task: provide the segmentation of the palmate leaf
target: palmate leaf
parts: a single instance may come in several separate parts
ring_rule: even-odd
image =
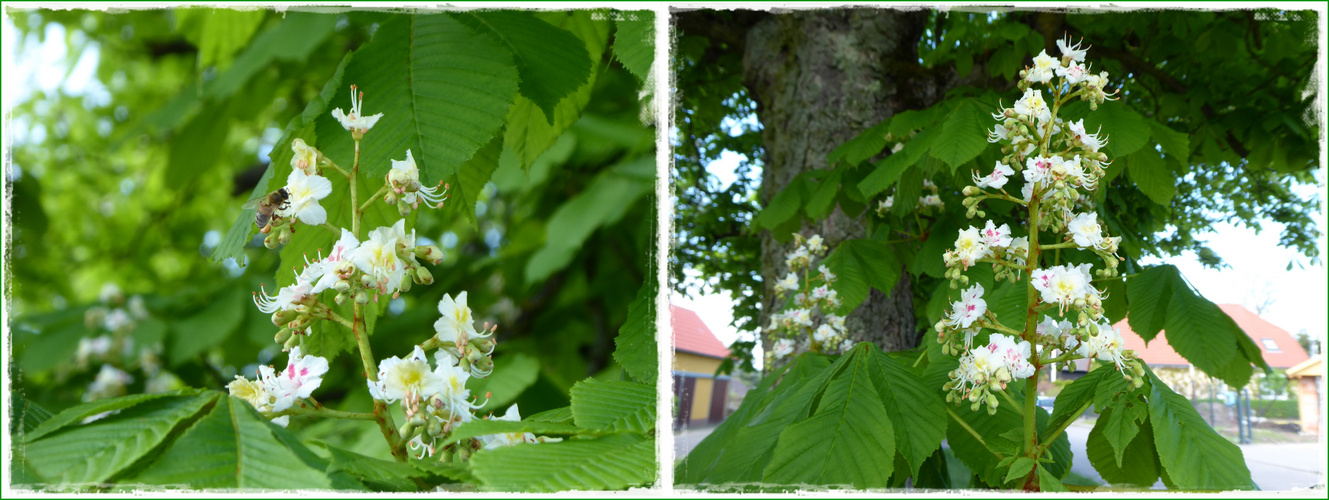
[[[939,449],[947,429],[947,417],[943,400],[936,391],[925,385],[921,377],[892,357],[878,351],[875,344],[863,344],[876,354],[876,364],[872,372],[879,396],[890,420],[894,425],[896,448],[909,465],[912,476],[917,477],[924,462]]]
[[[156,398],[146,402],[136,398],[130,401],[140,401],[117,414],[108,416],[91,424],[65,428],[44,434],[32,433],[24,449],[24,461],[48,483],[81,484],[107,482],[142,458],[152,456],[156,447],[163,442],[176,427],[196,414],[216,399],[216,393],[200,395],[186,394]],[[106,402],[104,407],[113,407],[116,403]]]
[[[584,84],[591,73],[591,64],[582,42],[574,35],[539,19],[528,12],[507,10],[503,11],[474,11],[456,14],[457,19],[481,32],[492,36],[511,53],[520,77],[520,90],[522,95],[536,104],[552,125],[555,107],[558,102]]]
[[[973,159],[989,145],[985,139],[990,118],[976,99],[965,99],[957,103],[943,123],[943,130],[931,145],[931,156],[944,162],[951,167],[952,173],[959,166]]]
[[[364,114],[384,114],[361,142],[361,169],[368,178],[381,178],[390,168],[390,159],[404,159],[406,149],[411,149],[421,173],[421,182],[428,185],[452,178],[467,161],[499,131],[516,94],[518,76],[509,51],[490,35],[478,33],[447,14],[392,15],[378,29],[373,40],[358,50],[346,67],[330,106],[347,111],[351,101],[350,84],[365,93]],[[355,161],[354,142],[350,134],[326,111],[316,116],[317,148],[346,169]]]
[[[594,439],[570,439],[556,443],[526,444],[482,450],[470,459],[471,470],[483,489],[493,491],[549,492],[568,490],[615,490],[651,484],[656,477],[655,440],[633,433],[612,435]]]
[[[184,8],[175,10],[177,29],[183,33],[188,40],[198,47],[198,64],[200,68],[216,65],[220,68],[228,66],[233,55],[242,48],[264,20],[266,12],[262,10]]]
[[[261,33],[243,50],[230,67],[215,78],[204,83],[204,96],[216,98],[228,97],[241,88],[259,71],[275,61],[302,61],[334,31],[338,15],[307,12],[288,12],[279,24]]]
[[[770,460],[780,434],[786,427],[809,416],[813,397],[823,390],[830,373],[826,369],[830,364],[830,357],[812,353],[805,353],[798,356],[782,369],[776,371],[764,378],[757,388],[749,392],[740,408],[698,444],[676,468],[676,481],[681,484],[720,484],[734,482],[761,482],[763,469]]]
[[[424,477],[429,474],[406,463],[391,461],[370,457],[332,446],[324,445],[328,453],[328,473],[342,472],[351,476],[374,489],[385,491],[415,492],[419,487],[410,478],[417,477]]]
[[[843,314],[853,310],[867,298],[870,286],[879,290],[888,295],[897,283],[903,270],[890,246],[884,242],[862,239],[854,239],[841,242],[837,247],[823,262],[836,276],[836,280],[831,286],[841,295],[843,302],[839,312]]]
[[[146,402],[168,396],[170,394],[137,394],[116,398],[96,400],[63,410],[40,423],[37,427],[27,431],[25,435],[25,442],[32,442],[44,436],[94,415],[111,411],[119,411]]]
[[[553,145],[581,115],[590,100],[598,75],[598,71],[591,71],[586,83],[558,102],[554,109],[552,121],[536,103],[521,95],[517,96],[513,105],[509,111],[503,137],[505,147],[515,153],[523,169],[529,170],[538,157]],[[583,42],[592,64],[599,62],[607,44],[610,31],[610,22],[604,19],[596,20],[595,11],[584,10],[566,12],[542,12],[535,15],[554,26],[572,32]]]
[[[891,120],[887,119],[881,122],[835,148],[828,156],[828,164],[834,166],[842,160],[851,166],[856,167],[864,161],[880,153],[887,146],[886,136]],[[881,191],[876,189],[872,194]],[[867,182],[866,178],[863,182]],[[874,185],[878,183],[874,181]]]
[[[1020,432],[1023,427],[1023,417],[1010,401],[999,398],[1000,403],[996,415],[989,415],[984,408],[974,413],[967,406],[953,407],[951,411],[982,437],[986,447],[972,436],[964,427],[953,421],[948,426],[947,441],[957,457],[986,483],[995,487],[1019,488],[1019,483],[1004,483],[1007,467],[999,466],[993,452],[1007,454],[1013,449],[1017,449],[1021,443],[1015,443],[1008,438],[1010,431]],[[1071,454],[1068,437],[1062,432],[1049,448],[1045,458],[1051,458],[1052,462],[1043,464],[1054,477],[1061,478],[1070,470]],[[1036,430],[1041,435],[1048,432],[1050,417],[1044,409],[1036,407]],[[1016,383],[1006,389],[1018,405],[1022,405],[1025,396]]]
[[[763,482],[787,484],[820,484],[824,485],[847,484],[859,488],[886,487],[893,469],[888,466],[895,454],[895,442],[893,425],[876,390],[872,375],[877,359],[868,344],[860,344],[826,370],[842,372],[830,380],[821,399],[821,403],[810,417],[789,426],[781,433],[773,455],[762,476]]]
[[[172,366],[178,366],[193,359],[201,353],[226,341],[235,331],[244,317],[244,306],[253,304],[249,301],[252,295],[237,287],[222,289],[213,300],[197,313],[172,324],[170,341],[168,345],[169,358]]]
[[[615,338],[616,348],[612,355],[614,359],[623,370],[636,381],[655,386],[659,362],[656,338],[656,300],[658,293],[658,285],[653,277],[648,276],[633,302],[629,306],[626,320]]]
[[[1059,428],[1068,420],[1078,418],[1081,413],[1081,409],[1093,402],[1098,390],[1100,381],[1105,376],[1118,376],[1113,369],[1100,366],[1090,371],[1063,388],[1056,398],[1049,426],[1054,429]]]
[[[571,390],[571,409],[576,426],[587,429],[622,431],[647,432],[655,427],[655,408],[656,394],[654,386],[624,381],[605,381],[592,378],[576,383]]]
[[[1090,112],[1083,118],[1086,131],[1096,131],[1102,126],[1101,133],[1108,139],[1106,148],[1111,156],[1120,158],[1135,152],[1146,144],[1150,136],[1150,129],[1146,120],[1133,110],[1127,107],[1119,101],[1108,101],[1099,105],[1097,110]]]
[[[1149,403],[1149,417],[1160,462],[1173,484],[1183,490],[1257,490],[1239,447],[1214,431],[1196,411],[1188,399],[1175,393],[1151,371],[1148,372],[1150,390]]]
[[[1175,195],[1175,185],[1176,181],[1171,171],[1156,151],[1145,148],[1125,157],[1127,169],[1131,179],[1136,185],[1149,199],[1165,207],[1170,206],[1171,200]]]
[[[1120,452],[1115,451],[1100,427],[1104,427],[1104,417],[1111,416],[1113,409],[1107,409],[1090,432],[1086,444],[1086,454],[1091,464],[1108,483],[1115,485],[1133,485],[1143,487],[1152,486],[1159,477],[1160,466],[1157,451],[1154,446],[1154,434],[1147,420],[1139,426],[1139,431]]]
[[[297,441],[288,431],[269,422],[243,400],[213,392],[204,394],[216,402],[209,411],[190,426],[170,447],[163,451],[137,475],[124,481],[133,484],[178,485],[193,488],[336,489],[348,488],[363,489],[362,485],[342,473],[329,474],[326,470],[328,464]]]
[[[440,447],[455,443],[465,439],[494,434],[531,432],[537,436],[570,436],[588,434],[599,434],[593,430],[562,423],[543,422],[527,420],[523,421],[512,421],[481,419],[475,419],[458,427],[449,435],[447,439],[439,443]]]

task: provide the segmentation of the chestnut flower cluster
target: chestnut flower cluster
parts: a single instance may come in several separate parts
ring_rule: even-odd
[[[362,111],[363,95],[352,86],[352,105],[350,113],[337,109],[331,113],[356,140],[356,161],[349,171],[300,139],[292,140],[292,170],[284,189],[287,199],[263,228],[268,248],[288,243],[298,223],[332,231],[339,237],[326,255],[304,256],[304,268],[295,270],[293,282],[269,295],[265,289],[253,296],[258,310],[272,315],[274,325],[281,327],[274,340],[290,353],[288,366],[280,372],[269,366],[260,367],[255,381],[239,376],[228,387],[232,395],[243,398],[274,422],[284,426],[291,415],[335,417],[377,421],[398,460],[406,460],[406,446],[423,458],[443,451],[440,461],[464,460],[480,448],[542,441],[527,435],[493,435],[464,440],[438,449],[457,425],[476,419],[475,411],[485,405],[465,387],[470,377],[484,378],[492,373],[496,326],[486,324],[477,329],[464,291],[454,297],[446,293],[437,306],[441,317],[435,322],[433,335],[404,358],[395,356],[380,360],[375,371],[362,308],[386,295],[395,299],[415,285],[431,285],[434,277],[422,262],[438,265],[444,253],[435,245],[418,245],[414,229],[407,229],[405,217],[422,204],[439,209],[447,198],[445,185],[425,186],[411,152],[407,149],[404,160],[393,160],[382,187],[361,207],[354,187],[360,166],[360,142],[383,115],[365,116]],[[367,387],[376,404],[372,414],[354,414],[325,410],[312,397],[329,368],[327,359],[301,353],[316,320],[336,323],[353,331],[365,371]],[[351,229],[331,225],[320,202],[332,192],[329,171],[345,177],[350,184]],[[390,226],[379,226],[362,235],[360,221],[367,205],[379,196],[403,217]],[[406,422],[397,428],[386,405],[400,402]],[[324,302],[329,293],[335,305],[351,304],[353,317],[345,318]],[[515,404],[500,419],[520,419]]]
[[[1093,285],[1094,274],[1106,279],[1117,276],[1119,237],[1106,236],[1093,209],[1092,196],[1105,172],[1107,157],[1101,150],[1107,138],[1086,132],[1083,120],[1071,123],[1057,117],[1058,108],[1075,98],[1086,100],[1093,110],[1113,94],[1106,91],[1107,73],[1092,75],[1083,63],[1086,51],[1066,40],[1057,41],[1063,55],[1059,60],[1041,52],[1021,74],[1022,98],[992,116],[999,122],[989,134],[989,142],[999,143],[1004,156],[989,173],[972,173],[974,185],[963,188],[968,218],[987,216],[978,204],[990,197],[1016,203],[1028,209],[1027,236],[1014,236],[1010,225],[989,220],[960,231],[953,247],[943,255],[952,290],[969,284],[968,269],[981,263],[993,265],[996,281],[1017,282],[1026,272],[1036,301],[1029,306],[1044,319],[1020,331],[1001,323],[987,308],[980,283],[963,290],[959,301],[952,303],[950,313],[934,325],[943,352],[960,356],[960,364],[944,388],[949,402],[969,401],[974,412],[984,405],[994,414],[999,401],[994,394],[1004,390],[1009,382],[1033,377],[1041,367],[1087,358],[1110,362],[1138,387],[1143,369],[1132,351],[1124,351],[1122,339],[1103,315],[1103,292]],[[1063,264],[1042,268],[1039,256],[1043,250],[1085,249],[1099,256],[1106,266],[1094,272],[1090,264]],[[1023,179],[1019,198],[1009,193],[1005,187],[1018,172]],[[984,330],[992,331],[986,345],[974,345],[974,339]],[[1057,242],[1039,243],[1039,232],[1060,235]]]
[[[105,283],[99,293],[99,305],[89,308],[84,314],[85,325],[89,330],[102,333],[94,337],[80,338],[75,351],[75,358],[72,364],[67,363],[58,368],[56,376],[61,379],[89,370],[94,363],[101,364],[96,375],[83,394],[83,400],[88,401],[124,395],[135,378],[130,372],[140,372],[146,378],[144,393],[164,393],[184,386],[177,376],[163,368],[160,357],[163,347],[160,342],[152,345],[137,345],[133,334],[140,324],[151,317],[140,295],[126,296],[115,283]]]
[[[777,297],[790,299],[785,308],[771,316],[771,323],[765,330],[774,340],[772,352],[767,352],[767,362],[782,359],[799,351],[810,351],[826,353],[847,351],[853,344],[846,336],[845,317],[833,313],[843,305],[837,291],[830,287],[837,277],[824,265],[818,265],[813,275],[813,263],[826,253],[827,249],[819,234],[805,239],[795,232],[796,248],[785,256],[789,273],[775,284]]]

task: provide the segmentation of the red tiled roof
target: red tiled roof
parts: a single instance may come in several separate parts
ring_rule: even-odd
[[[1235,321],[1240,328],[1260,347],[1264,359],[1272,368],[1285,369],[1305,361],[1310,358],[1294,337],[1284,330],[1264,320],[1240,305],[1232,304],[1220,304],[1220,309]],[[1164,331],[1160,331],[1158,335],[1146,345],[1142,338],[1131,330],[1127,320],[1123,319],[1113,327],[1122,335],[1126,349],[1135,350],[1141,359],[1151,366],[1190,366],[1189,362],[1178,354],[1168,345]],[[1264,339],[1271,340],[1279,351],[1274,353],[1265,344]]]
[[[671,304],[671,322],[674,338],[674,350],[715,358],[726,358],[729,354],[729,349],[715,337],[711,331],[694,311]]]

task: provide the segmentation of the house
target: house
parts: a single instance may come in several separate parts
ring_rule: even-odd
[[[720,423],[726,416],[726,402],[731,377],[714,375],[721,363],[729,354],[729,349],[716,337],[695,312],[672,304],[670,308],[675,353],[672,372],[676,408],[674,428],[703,426]]]
[[[1131,330],[1128,320],[1124,319],[1113,326],[1123,337],[1125,350],[1133,350],[1165,382],[1175,391],[1192,399],[1210,397],[1209,376],[1196,369],[1168,344],[1165,331],[1160,331],[1156,337],[1146,344],[1141,336]],[[1309,356],[1293,336],[1286,331],[1264,320],[1241,305],[1233,304],[1222,304],[1218,307],[1232,319],[1260,348],[1263,359],[1275,370],[1286,370],[1308,360]]]
[[[1324,365],[1323,356],[1317,355],[1285,371],[1289,379],[1297,380],[1298,405],[1300,420],[1299,424],[1302,432],[1309,434],[1319,434],[1321,418],[1320,410],[1324,397]]]

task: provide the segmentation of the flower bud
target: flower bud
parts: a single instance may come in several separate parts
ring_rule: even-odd
[[[271,318],[272,322],[275,326],[281,326],[295,320],[298,314],[295,310],[278,310],[272,314]]]
[[[972,196],[981,192],[982,190],[976,186],[968,185],[962,191],[963,196]]]
[[[438,420],[432,419],[427,425],[427,433],[431,436],[438,436],[442,435],[442,423]]]
[[[432,274],[429,270],[422,266],[415,269],[415,281],[420,284],[428,285],[433,283],[433,278]]]
[[[443,251],[438,247],[434,245],[426,245],[424,246],[417,246],[415,249],[416,256],[429,262],[436,265],[440,263],[444,256]]]
[[[299,345],[303,336],[293,335],[283,343],[283,350],[288,351],[295,347]]]
[[[391,205],[396,205],[399,199],[396,193],[390,190],[384,198],[385,202]]]
[[[476,349],[482,353],[487,355],[492,352],[495,346],[495,341],[491,338],[485,338],[487,339],[472,340],[471,343]]]
[[[411,205],[402,200],[399,199],[396,204],[397,209],[399,214],[403,217],[409,216],[411,209]]]
[[[282,328],[274,337],[275,342],[280,344],[284,344],[289,341],[292,336],[292,330],[289,328]]]
[[[362,290],[356,293],[354,297],[356,303],[363,305],[370,302],[370,297],[368,292]]]
[[[270,234],[264,238],[264,246],[269,249],[276,249],[278,246],[278,241],[277,234]]]
[[[302,330],[309,325],[312,319],[308,316],[298,316],[286,325],[293,330]]]
[[[291,238],[292,232],[288,228],[284,228],[278,232],[278,242],[282,245],[289,244]]]
[[[977,401],[974,401],[970,406],[971,413],[972,412],[976,412],[980,409],[981,405],[981,403]]]
[[[343,305],[347,299],[347,295],[343,292],[339,292],[334,298],[334,302],[338,305]]]
[[[996,408],[999,404],[997,399],[994,394],[988,393],[986,396],[986,404],[991,408]]]
[[[487,374],[491,372],[493,368],[493,362],[492,357],[486,356],[481,358],[474,364],[476,369],[478,369],[479,372]]]

